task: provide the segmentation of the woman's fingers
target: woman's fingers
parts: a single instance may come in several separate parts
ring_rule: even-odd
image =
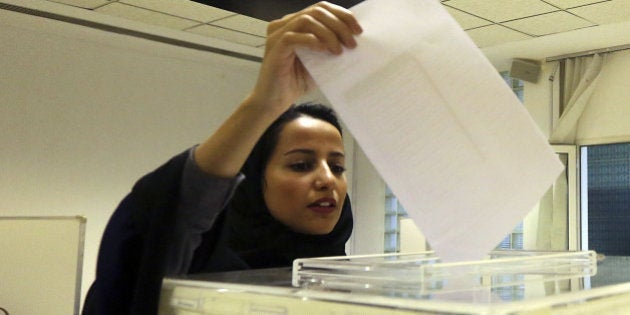
[[[279,34],[295,33],[310,34],[320,41],[320,45],[315,45],[309,37],[304,43],[311,49],[321,49],[322,46],[327,48],[331,53],[340,53],[342,49],[342,45],[352,48],[356,46],[354,35],[361,33],[361,28],[356,20],[350,11],[342,7],[325,2],[320,2],[301,11],[293,14],[288,15],[279,20],[274,21],[269,24],[268,31],[268,36],[273,39]]]
[[[337,5],[332,4],[324,1],[316,4],[325,8],[332,13],[346,25],[349,27],[353,34],[357,35],[361,33],[362,29],[360,25],[350,10]]]
[[[297,12],[286,15],[280,19],[275,20],[270,23],[268,29],[267,28],[268,33],[272,33],[295,17],[304,14],[308,14],[309,11],[315,8],[322,8],[328,11],[334,15],[340,20],[344,22],[355,34],[359,34],[362,30],[356,19],[354,17],[351,11],[340,6],[324,1],[318,3],[301,10]]]
[[[299,12],[287,15],[280,19],[269,23],[265,52],[257,83],[252,94],[252,99],[265,100],[260,102],[281,111],[305,93],[308,88],[311,79],[296,55],[296,48],[304,48],[319,51],[328,51],[334,54],[340,54],[345,46],[351,48],[356,46],[355,36],[361,32],[361,28],[351,12],[345,8],[325,2],[320,2]]]
[[[343,33],[331,28],[322,22],[322,20],[316,18],[311,15],[305,14],[295,18],[287,27],[291,31],[285,34],[302,34],[306,36],[296,36],[296,38],[300,38],[309,39],[304,44],[320,44],[315,46],[321,46],[332,52],[330,53],[338,54],[342,52],[342,44],[351,47],[357,46],[353,39],[344,43],[340,39],[346,37]],[[311,42],[314,38],[318,43]]]
[[[351,42],[354,43],[354,35],[359,35],[362,31],[361,27],[351,11],[342,7],[326,2],[320,2],[312,8],[312,15],[337,34],[343,37],[339,39],[346,44]]]

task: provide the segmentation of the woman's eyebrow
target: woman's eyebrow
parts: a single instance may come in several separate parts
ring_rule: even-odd
[[[314,155],[316,151],[308,149],[299,148],[297,149],[293,149],[288,151],[283,154],[285,155],[296,154],[300,153],[301,154],[305,154]]]
[[[284,153],[285,157],[286,155],[295,154],[301,154],[316,155],[315,151],[310,149],[299,148],[297,149],[293,149],[288,151]],[[345,157],[344,153],[339,151],[333,151],[329,153],[330,156],[337,157]]]
[[[345,157],[345,154],[342,152],[336,151],[332,151],[334,152],[330,152],[329,155],[333,157]]]

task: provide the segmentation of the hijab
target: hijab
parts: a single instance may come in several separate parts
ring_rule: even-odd
[[[263,173],[271,152],[275,147],[279,134],[286,123],[298,117],[305,115],[329,122],[341,132],[341,128],[333,110],[322,105],[309,103],[292,107],[267,129],[250,154],[241,171],[245,178],[237,188],[231,200],[218,218],[213,229],[204,235],[201,246],[196,250],[190,272],[211,272],[291,266],[295,259],[300,258],[345,255],[345,244],[349,238],[353,227],[353,222],[350,201],[346,195],[339,220],[331,232],[323,235],[315,235],[305,234],[294,231],[273,217],[267,207],[263,197]]]

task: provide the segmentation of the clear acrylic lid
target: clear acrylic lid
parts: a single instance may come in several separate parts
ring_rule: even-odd
[[[334,290],[373,293],[404,297],[421,297],[431,294],[476,290],[489,287],[493,288],[515,286],[529,281],[544,282],[555,281],[594,275],[597,269],[596,253],[592,251],[549,252],[531,251],[492,251],[487,259],[477,261],[442,263],[432,251],[412,253],[297,259],[293,265],[292,284],[296,287],[318,290]]]

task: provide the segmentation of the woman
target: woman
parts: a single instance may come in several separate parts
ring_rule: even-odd
[[[84,314],[156,314],[162,278],[168,274],[207,272],[283,266],[289,266],[294,258],[304,257],[341,255],[352,228],[352,218],[347,196],[341,128],[331,110],[317,105],[291,106],[308,89],[310,78],[295,54],[296,47],[341,54],[342,46],[353,49],[357,44],[353,37],[362,32],[359,24],[348,10],[324,1],[298,12],[269,23],[265,54],[257,82],[253,90],[214,134],[198,146],[173,158],[167,163],[138,181],[131,192],[119,205],[106,228],[99,253],[96,279],[89,292],[84,307]]]

